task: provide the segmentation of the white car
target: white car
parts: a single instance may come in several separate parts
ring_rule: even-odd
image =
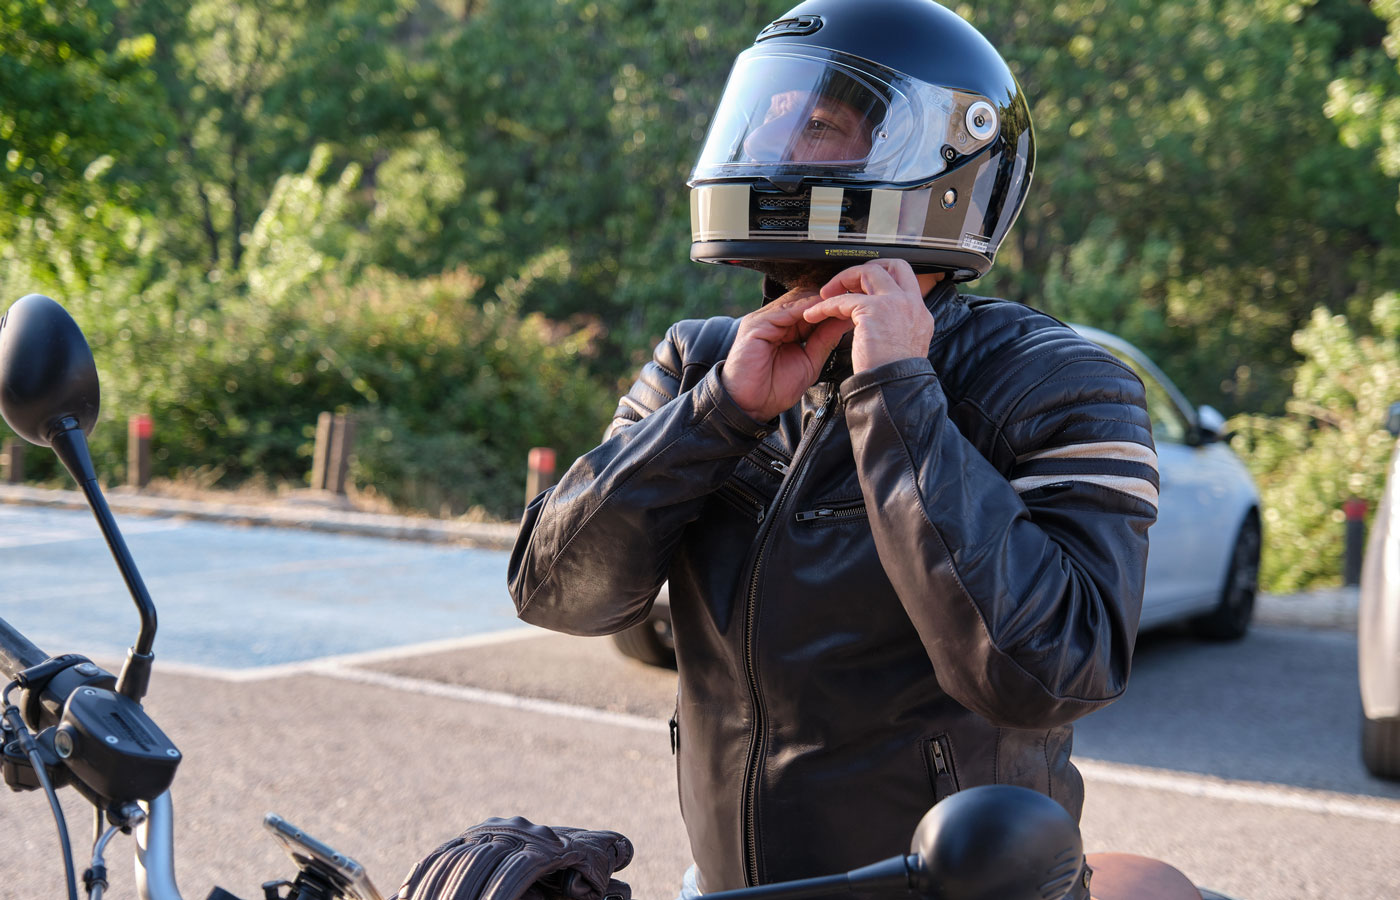
[[[1111,352],[1137,373],[1145,385],[1159,465],[1160,491],[1158,520],[1150,531],[1147,575],[1140,631],[1183,620],[1197,636],[1215,640],[1235,640],[1245,635],[1252,617],[1257,589],[1262,534],[1258,492],[1247,469],[1229,447],[1223,415],[1208,406],[1193,407],[1151,361],[1129,343],[1097,328],[1074,325],[1080,334]],[[668,595],[664,586],[647,621],[613,637],[622,653],[647,663],[675,667],[675,653],[671,630]]]
[[[1132,345],[1104,331],[1076,324],[1075,329],[1128,364],[1144,382],[1158,458],[1160,486],[1159,516],[1149,533],[1148,564],[1140,631],[1183,619],[1203,638],[1231,640],[1243,637],[1251,620],[1257,588],[1262,536],[1258,493],[1249,471],[1228,446],[1224,417],[1210,406],[1193,407],[1157,367]]]
[[[1388,472],[1387,484],[1375,517],[1362,568],[1358,618],[1358,669],[1363,710],[1362,753],[1366,767],[1376,776],[1400,780],[1400,496],[1400,441],[1397,441]],[[1392,435],[1400,437],[1400,402],[1391,407],[1388,426]]]

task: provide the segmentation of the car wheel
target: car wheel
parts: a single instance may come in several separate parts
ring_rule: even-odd
[[[1376,776],[1391,779],[1400,779],[1400,718],[1382,719],[1372,719],[1363,716],[1362,739],[1362,756],[1367,769]]]
[[[652,616],[644,621],[612,636],[616,646],[624,655],[653,666],[675,669],[677,665],[674,644],[671,636],[669,618]]]
[[[1230,565],[1217,607],[1209,613],[1190,620],[1189,625],[1197,636],[1211,640],[1238,640],[1246,634],[1252,617],[1258,585],[1261,535],[1259,522],[1251,515],[1242,526],[1236,540]]]

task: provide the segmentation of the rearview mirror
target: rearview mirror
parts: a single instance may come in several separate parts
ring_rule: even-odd
[[[60,304],[45,296],[32,293],[15,302],[0,322],[0,413],[12,429],[25,440],[40,446],[48,446],[54,434],[66,427],[59,423],[72,418],[86,435],[92,432],[100,406],[100,389],[93,355],[78,325]]]
[[[1196,426],[1201,443],[1212,443],[1224,439],[1225,433],[1226,419],[1220,412],[1210,405],[1203,405],[1197,408],[1197,419]]]
[[[921,820],[911,842],[911,853],[919,858],[921,872],[910,880],[918,895],[956,900],[1037,900],[1066,897],[1083,875],[1082,839],[1076,822],[1058,802],[1035,791],[1007,784],[974,787],[954,794],[935,805]]]

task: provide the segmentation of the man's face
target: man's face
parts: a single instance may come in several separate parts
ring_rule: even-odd
[[[872,124],[856,107],[836,99],[807,91],[792,90],[773,95],[762,125],[751,132],[744,143],[745,154],[754,162],[852,162],[864,159],[870,153]]]

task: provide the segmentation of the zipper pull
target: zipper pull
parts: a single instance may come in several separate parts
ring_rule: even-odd
[[[784,477],[789,473],[790,466],[779,459],[772,459],[770,462],[770,467]]]
[[[937,739],[932,740],[932,753],[934,761],[936,773],[944,775],[949,774],[949,771],[942,747],[941,742]]]
[[[796,521],[801,522],[811,521],[820,518],[825,518],[834,515],[834,510],[830,508],[822,508],[812,511],[800,512],[796,514]]]

